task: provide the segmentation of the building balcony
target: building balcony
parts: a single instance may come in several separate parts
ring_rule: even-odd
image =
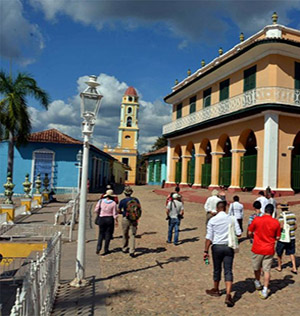
[[[210,120],[219,117],[237,112],[241,110],[264,104],[276,104],[300,107],[300,90],[278,87],[260,87],[246,92],[236,96],[204,108],[199,111],[183,117],[163,126],[163,134],[166,135]]]

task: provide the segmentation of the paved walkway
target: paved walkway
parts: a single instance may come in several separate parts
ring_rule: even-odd
[[[106,300],[108,316],[143,315],[147,316],[154,315],[203,315],[207,316],[226,315],[296,315],[300,307],[299,295],[300,287],[300,277],[292,275],[285,259],[285,269],[280,273],[273,270],[270,288],[272,295],[265,301],[261,300],[256,292],[252,281],[253,275],[251,267],[251,246],[248,240],[244,240],[241,244],[240,253],[236,255],[234,266],[235,279],[233,288],[236,305],[231,309],[224,306],[224,294],[219,298],[208,297],[205,293],[205,289],[212,287],[212,265],[205,266],[202,259],[205,233],[203,205],[187,202],[185,204],[186,211],[184,220],[182,222],[180,236],[181,243],[178,247],[166,243],[167,222],[165,220],[165,197],[153,193],[153,187],[134,187],[135,195],[140,198],[143,208],[143,216],[140,220],[137,243],[137,258],[132,258],[121,252],[121,228],[116,228],[115,237],[111,244],[112,254],[100,258],[101,279],[104,283],[109,295]],[[93,255],[95,264],[99,261],[99,257]],[[300,214],[295,205],[296,212],[300,220]],[[246,212],[246,220],[248,219],[250,212]],[[296,251],[300,252],[299,242]],[[298,229],[297,236],[299,241],[300,234]],[[297,260],[300,265],[300,257],[298,256]],[[223,282],[220,287],[224,287]]]

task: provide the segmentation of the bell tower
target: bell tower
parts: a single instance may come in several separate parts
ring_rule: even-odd
[[[138,150],[139,129],[138,124],[139,98],[136,91],[133,87],[129,87],[125,92],[122,99],[120,119],[120,124],[118,130],[118,146],[113,149],[104,146],[104,151],[108,153],[118,160],[123,163],[128,167],[126,171],[125,180],[125,184],[132,185],[136,183],[137,162]]]

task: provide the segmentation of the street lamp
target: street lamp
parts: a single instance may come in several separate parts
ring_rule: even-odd
[[[96,76],[89,76],[89,80],[85,83],[89,86],[80,94],[81,100],[81,117],[83,118],[82,131],[84,137],[83,148],[82,171],[81,179],[80,200],[79,218],[78,235],[77,245],[76,266],[76,277],[70,284],[71,286],[78,287],[86,286],[89,283],[85,279],[85,239],[86,231],[85,233],[86,213],[87,187],[88,171],[89,149],[89,140],[93,133],[95,123],[100,106],[100,103],[103,96],[97,91],[97,86],[99,86]]]

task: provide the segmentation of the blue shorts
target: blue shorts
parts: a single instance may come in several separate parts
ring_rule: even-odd
[[[293,239],[289,242],[291,243],[286,243],[278,241],[276,247],[276,252],[279,257],[281,257],[285,249],[285,254],[287,255],[291,255],[295,254],[295,239]]]

